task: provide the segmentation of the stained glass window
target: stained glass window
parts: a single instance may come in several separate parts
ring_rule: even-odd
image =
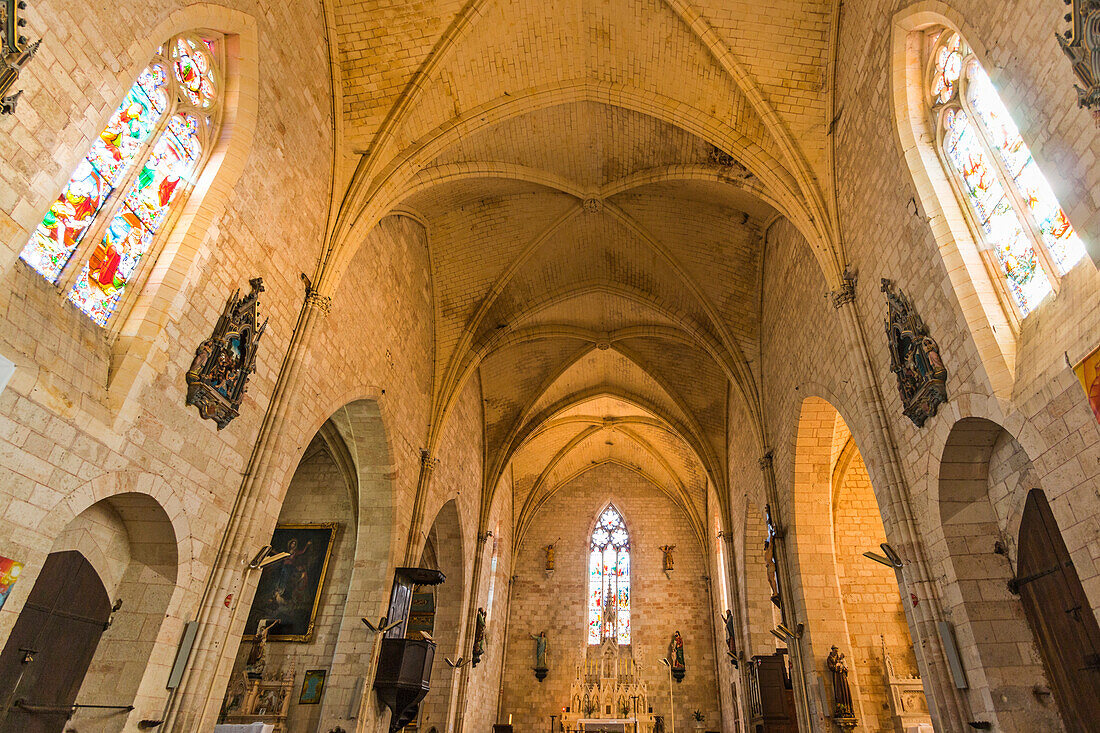
[[[609,505],[600,515],[591,537],[589,563],[588,618],[588,644],[599,644],[606,639],[614,639],[620,644],[630,644],[630,567],[629,534],[620,513],[613,505]]]
[[[999,277],[1023,317],[1053,290],[1053,284],[1084,256],[1085,249],[1032,156],[984,69],[958,34],[944,30],[931,37],[929,96],[944,158],[973,217],[981,244],[991,252],[1000,272]]]
[[[69,300],[99,325],[105,325],[140,270],[143,258],[155,247],[158,232],[171,213],[171,208],[194,183],[217,122],[220,97],[219,39],[184,35],[170,39],[136,80],[23,249],[20,258],[46,279],[64,288]]]

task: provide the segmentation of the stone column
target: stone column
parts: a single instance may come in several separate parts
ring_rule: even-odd
[[[431,475],[439,463],[438,459],[432,457],[430,451],[426,449],[421,449],[421,462],[408,533],[404,562],[404,566],[416,566],[419,560],[416,554],[419,547],[419,538]]]
[[[916,636],[915,645],[920,651],[917,657],[927,692],[931,693],[931,706],[935,710],[937,729],[945,731],[967,731],[968,705],[953,683],[936,624],[944,619],[938,590],[933,582],[904,479],[887,415],[883,396],[874,377],[874,368],[855,298],[856,274],[846,267],[840,288],[831,293],[833,305],[841,319],[842,328],[848,343],[855,347],[856,376],[862,401],[868,408],[871,425],[870,436],[877,455],[881,457],[886,482],[883,493],[888,502],[883,508],[887,535],[905,563],[898,573],[899,588]]]
[[[233,639],[233,627],[239,613],[247,614],[258,580],[258,572],[248,573],[247,564],[264,542],[258,539],[271,534],[271,519],[260,509],[268,499],[269,479],[301,368],[318,325],[331,310],[331,298],[311,290],[306,295],[288,346],[243,479],[229,515],[228,521],[195,616],[200,624],[188,665],[180,685],[168,702],[163,730],[194,731],[213,730],[238,647],[239,639]]]
[[[779,589],[782,617],[789,629],[798,635],[787,643],[794,670],[793,681],[796,714],[800,731],[815,731],[806,685],[805,668],[802,651],[801,635],[797,629],[798,622],[792,590],[790,567],[785,540],[786,524],[783,520],[774,470],[772,451],[768,449],[758,461],[764,477],[765,492],[776,532],[772,541],[779,578]]]
[[[463,644],[463,649],[469,649],[471,662],[460,670],[460,674],[458,694],[455,705],[454,726],[452,730],[456,733],[462,733],[464,729],[464,722],[467,703],[467,695],[469,684],[469,679],[473,669],[472,656],[481,579],[481,575],[484,566],[485,544],[494,536],[487,529],[479,528],[477,549],[475,553],[473,569],[471,580],[472,585],[468,597],[466,612],[467,621]]]

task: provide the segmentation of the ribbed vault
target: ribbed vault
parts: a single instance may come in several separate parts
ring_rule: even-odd
[[[343,123],[347,147],[359,155],[318,278],[322,290],[339,279],[365,232],[386,214],[405,211],[428,229],[435,310],[435,352],[432,429],[425,446],[432,452],[459,396],[475,377],[482,391],[484,423],[483,522],[499,485],[510,486],[518,539],[534,512],[564,483],[594,466],[613,461],[643,475],[681,507],[703,539],[709,485],[725,504],[728,434],[740,429],[763,441],[758,389],[760,283],[767,227],[785,217],[803,233],[830,284],[841,266],[822,182],[828,162],[824,133],[829,2],[778,8],[751,0],[728,4],[674,0],[568,0],[550,5],[519,0],[431,1],[415,4],[333,0],[334,68],[343,87]],[[730,399],[742,402],[746,425],[728,425]],[[799,83],[777,83],[777,64]]]

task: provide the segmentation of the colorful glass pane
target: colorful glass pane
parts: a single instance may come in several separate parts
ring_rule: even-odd
[[[154,236],[166,217],[170,206],[183,184],[187,182],[201,153],[197,119],[189,115],[176,115],[171,120],[124,198],[123,203],[109,225],[103,239],[92,253],[68,295],[69,299],[98,324],[104,325],[114,310],[127,284],[136,270],[141,258],[148,250]]]
[[[936,64],[932,80],[931,89],[932,97],[935,104],[942,104],[952,99],[955,95],[962,70],[963,60],[960,36],[952,35],[950,39],[940,47],[936,55]]]
[[[1063,274],[1085,255],[1085,247],[1070,224],[1047,181],[1044,177],[986,73],[976,62],[970,66],[968,78],[968,101],[987,131],[990,140],[1002,159],[1009,176],[1014,181],[1023,200],[1029,208],[1049,253]]]
[[[64,189],[44,217],[21,254],[21,258],[50,282],[56,281],[111,192],[128,170],[162,115],[166,105],[163,70],[155,66],[144,70],[91,146],[91,150],[79,164]]]
[[[173,68],[181,90],[191,104],[204,108],[211,107],[216,98],[216,90],[214,82],[213,66],[209,56],[209,49],[206,43],[201,44],[182,38],[177,40],[173,56]]]
[[[588,643],[597,645],[606,638],[616,639],[619,644],[630,644],[630,577],[629,536],[623,519],[614,507],[610,506],[601,513],[593,532],[590,547],[588,609]]]
[[[1007,285],[1024,316],[1051,291],[1051,285],[1044,271],[1039,266],[1037,256],[1016,211],[1012,206],[996,172],[993,161],[989,160],[972,121],[965,111],[951,108],[944,116],[945,133],[943,147],[948,157],[962,180],[964,190],[977,216],[978,221],[1005,275]]]

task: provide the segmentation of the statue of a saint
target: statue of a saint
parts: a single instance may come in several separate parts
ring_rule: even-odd
[[[771,601],[777,607],[782,609],[778,572],[776,543],[779,533],[771,515],[770,505],[765,505],[765,515],[768,536],[764,544],[768,580],[772,592]]]
[[[546,553],[545,570],[549,572],[555,569],[555,544],[550,544],[544,547]]]
[[[736,660],[736,630],[734,618],[731,610],[727,609],[723,618],[726,634],[727,653],[732,660]]]
[[[548,651],[548,642],[545,631],[541,631],[538,635],[530,635],[535,642],[536,664],[535,669],[547,669],[546,659]]]
[[[848,682],[848,670],[844,654],[839,652],[834,644],[826,660],[825,665],[830,674],[833,692],[834,704],[833,716],[834,720],[854,720],[854,715],[851,694]]]
[[[673,670],[684,670],[685,666],[683,640],[678,630],[674,632],[669,649],[669,659]]]
[[[672,552],[676,547],[673,545],[666,545],[660,547],[663,553],[663,571],[668,572],[674,570],[674,560]]]
[[[472,652],[472,666],[475,668],[480,661],[485,651],[486,633],[486,621],[487,617],[484,608],[478,608],[476,618],[474,640]]]
[[[257,624],[256,632],[253,638],[245,666],[246,675],[251,679],[260,679],[266,665],[266,645],[269,631],[278,623],[278,619],[260,619]]]

